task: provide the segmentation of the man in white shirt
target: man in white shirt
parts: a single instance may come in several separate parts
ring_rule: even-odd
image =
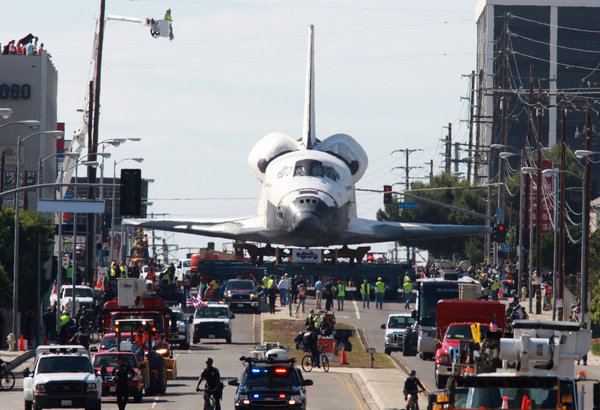
[[[288,301],[290,283],[288,280],[288,276],[286,272],[278,284],[278,288],[280,295],[281,306],[283,307],[287,305]]]

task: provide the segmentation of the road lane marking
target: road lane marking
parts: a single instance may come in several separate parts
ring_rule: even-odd
[[[353,388],[346,376],[343,376],[344,381],[345,381],[361,410],[364,410],[364,408],[361,402]]]
[[[352,301],[355,309],[356,318],[359,319],[361,318],[360,315],[358,304],[356,300],[354,300]]]
[[[364,328],[362,328],[362,330],[363,338],[367,345],[367,348],[371,348],[371,346],[367,337],[366,332]]]
[[[252,344],[256,344],[255,341],[255,328],[256,316],[254,313],[253,317],[252,326]]]
[[[409,374],[409,369],[407,365],[399,358],[396,356],[394,356],[390,355],[389,357],[403,368],[407,375]],[[428,393],[431,394],[432,394],[431,389],[430,391],[424,383],[423,386]]]

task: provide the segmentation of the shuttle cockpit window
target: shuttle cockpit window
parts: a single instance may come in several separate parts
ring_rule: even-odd
[[[302,160],[295,163],[294,176],[304,176],[325,177],[336,181],[340,178],[338,174],[331,166],[323,165],[321,161],[313,160]]]

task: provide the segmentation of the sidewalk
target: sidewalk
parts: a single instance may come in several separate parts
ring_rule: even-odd
[[[10,363],[11,369],[15,369],[24,362],[35,355],[35,350],[19,351],[0,350],[0,358],[5,361]]]

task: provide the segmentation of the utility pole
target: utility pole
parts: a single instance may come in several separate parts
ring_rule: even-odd
[[[473,149],[473,137],[474,117],[475,95],[475,78],[476,76],[475,71],[472,71],[470,75],[463,75],[463,77],[470,77],[471,81],[470,94],[468,98],[469,100],[470,107],[468,123],[469,123],[469,134],[468,145],[469,159],[467,165],[467,181],[470,186],[471,182],[471,177],[473,161],[474,156]]]
[[[476,159],[475,168],[473,174],[473,179],[474,183],[479,183],[479,176],[477,172],[478,166],[482,161],[481,154],[480,150],[482,146],[481,139],[481,113],[482,109],[483,87],[483,71],[484,70],[480,69],[478,77],[477,102],[477,110],[476,115],[477,121],[472,121],[477,124],[476,129],[475,141]]]
[[[536,314],[541,314],[541,243],[542,211],[541,209],[542,203],[541,199],[543,194],[542,183],[542,129],[542,119],[543,113],[541,105],[541,90],[538,90],[538,106],[536,110],[537,120],[537,161],[536,184],[536,268],[537,275],[535,287],[536,299]]]
[[[423,168],[419,166],[409,166],[409,155],[414,152],[420,151],[424,151],[421,149],[410,149],[406,148],[402,150],[397,150],[392,151],[392,153],[396,152],[400,152],[403,151],[405,154],[405,166],[399,166],[392,168],[395,169],[404,169],[405,171],[405,189],[408,190],[410,189],[410,169],[414,169]]]
[[[455,158],[454,156],[455,159],[451,161],[454,162],[454,172],[456,175],[459,171],[459,165],[460,159],[459,161],[460,146],[458,142],[456,142],[455,144],[454,142]]]
[[[589,277],[589,266],[588,262],[590,226],[589,221],[590,210],[591,172],[591,162],[589,156],[585,156],[585,161],[583,202],[582,227],[581,267],[581,324],[582,328],[588,328],[588,322],[587,318],[588,314],[588,286],[587,282]],[[592,151],[591,136],[591,100],[587,98],[586,105],[586,114],[585,121],[586,125],[585,136],[585,150]]]
[[[565,201],[565,190],[564,184],[565,180],[564,175],[566,168],[566,160],[565,156],[566,152],[566,110],[564,107],[561,111],[561,142],[560,161],[559,184],[560,194],[559,201],[558,252],[557,258],[558,262],[558,278],[557,283],[552,285],[556,290],[556,299],[555,304],[557,307],[557,314],[558,320],[564,320],[564,288],[564,223]]]
[[[430,168],[429,178],[429,182],[431,185],[434,176],[433,165],[433,160],[431,160],[425,164],[429,164]]]
[[[501,103],[500,107],[501,109],[501,144],[506,147],[507,143],[507,124],[508,100],[508,94],[506,90],[508,86],[508,28],[509,14],[505,12],[504,19],[504,25],[503,34],[504,38],[503,51],[503,79]],[[504,199],[503,195],[505,172],[504,161],[499,160],[499,180],[500,184],[498,187],[498,207],[500,211],[498,223],[502,223],[504,219]],[[495,247],[497,250],[497,245]]]
[[[448,122],[448,134],[446,139],[444,140],[446,145],[445,154],[445,172],[449,174],[450,172],[451,174],[451,165],[452,155],[451,151],[452,147],[452,124]]]

